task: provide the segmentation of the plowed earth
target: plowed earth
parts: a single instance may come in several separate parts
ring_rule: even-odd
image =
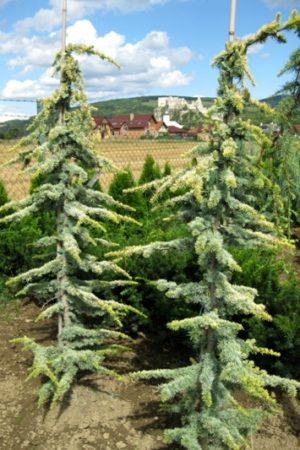
[[[163,429],[172,424],[167,414],[160,410],[158,394],[155,385],[140,383],[125,383],[93,376],[86,376],[76,385],[71,396],[60,409],[56,408],[46,413],[36,406],[36,392],[39,381],[25,382],[27,370],[31,363],[31,355],[22,351],[20,347],[11,343],[11,339],[19,336],[30,335],[40,342],[49,343],[55,336],[54,324],[50,322],[41,324],[34,323],[38,310],[34,304],[23,304],[22,307],[11,306],[0,311],[0,450],[123,450],[180,450],[181,446],[166,446],[163,442]],[[282,415],[269,419],[251,440],[250,445],[253,450],[293,450],[300,449],[300,402],[283,397],[279,400],[283,409]],[[183,362],[178,355],[156,337],[140,336],[132,352],[127,353],[114,362],[119,371],[127,372],[144,368],[167,367],[167,360],[172,367]]]

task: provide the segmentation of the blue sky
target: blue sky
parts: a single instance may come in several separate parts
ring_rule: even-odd
[[[68,0],[68,41],[92,44],[121,64],[121,70],[117,71],[107,63],[100,62],[93,58],[81,60],[86,82],[86,88],[90,98],[104,99],[148,95],[170,95],[215,96],[218,72],[209,65],[214,56],[223,49],[228,33],[230,0]],[[55,88],[57,81],[51,77],[51,62],[54,54],[60,45],[60,19],[62,0],[0,0],[0,98],[34,98],[46,96]],[[285,79],[276,77],[289,55],[299,44],[298,38],[292,33],[286,33],[288,43],[283,45],[272,42],[256,46],[249,56],[249,64],[256,80],[256,88],[251,90],[256,99],[270,96],[281,86]],[[299,10],[300,0],[237,0],[236,23],[236,36],[240,37],[253,33],[262,25],[274,19],[276,12],[281,12],[283,20],[287,18],[294,7]],[[35,104],[0,101],[0,119],[5,114],[34,114]]]

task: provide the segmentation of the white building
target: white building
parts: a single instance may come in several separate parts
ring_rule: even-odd
[[[194,101],[193,101],[188,105],[189,109],[193,111],[193,110],[197,112],[205,113],[207,110],[208,109],[204,107],[202,103],[202,101],[200,97],[199,97]]]
[[[158,100],[158,110],[164,109],[166,108],[170,111],[186,109],[191,111],[205,113],[206,109],[203,105],[200,97],[193,101],[189,102],[184,98],[171,96],[169,97],[159,97]]]
[[[173,120],[170,120],[170,116],[168,112],[164,114],[162,119],[164,124],[165,124],[167,128],[173,126],[177,128],[183,129],[183,126],[177,122]]]

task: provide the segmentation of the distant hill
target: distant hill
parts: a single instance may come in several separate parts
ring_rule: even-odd
[[[141,97],[126,98],[103,101],[91,104],[95,109],[92,115],[99,115],[109,117],[115,115],[135,113],[136,114],[146,114],[153,113],[157,105],[157,101],[160,96],[139,96]],[[11,120],[6,122],[0,123],[0,135],[6,133],[13,128],[18,128],[20,131],[20,135],[24,134],[26,128],[30,122],[30,120]],[[281,95],[276,95],[260,100],[267,103],[272,107],[276,107],[280,101],[285,96]],[[213,97],[201,97],[203,105],[207,108],[211,106],[215,98]],[[196,97],[186,96],[184,98],[188,101],[192,101],[196,99]]]
[[[261,102],[264,102],[270,105],[271,107],[275,108],[280,102],[282,100],[287,96],[285,95],[275,95],[273,96],[262,99],[261,98]]]
[[[138,114],[143,114],[152,113],[157,105],[157,97],[153,96],[148,96],[146,97],[142,97],[126,98],[118,99],[103,101],[91,104],[92,107],[97,108],[93,111],[93,115],[97,115],[106,116],[110,117],[114,115],[135,113]]]
[[[157,101],[160,96],[142,96],[138,97],[110,100],[93,103],[92,106],[97,109],[92,114],[110,117],[114,115],[125,114],[129,114],[133,112],[136,114],[146,114],[153,113],[157,105]],[[278,104],[284,97],[283,95],[276,95],[260,100],[267,103],[272,107],[276,107]],[[201,97],[202,102],[204,107],[208,108],[213,105],[214,97]],[[196,100],[196,97],[187,96],[183,97],[188,101]]]
[[[201,97],[202,102],[204,107],[208,108],[211,107],[215,99],[215,97]]]
[[[17,134],[16,137],[25,135],[27,126],[28,126],[31,120],[31,119],[24,120],[20,119],[15,119],[0,123],[0,136],[6,135],[8,133],[12,130],[15,130]]]
[[[127,114],[133,113],[138,114],[146,114],[153,113],[157,105],[159,96],[142,96],[131,98],[110,100],[93,103],[92,102],[92,106],[97,109],[93,113],[94,115],[98,115],[110,117],[114,115]],[[215,98],[210,97],[203,97],[202,100],[204,107],[210,107],[214,99]],[[189,101],[196,100],[196,97],[186,96],[188,97],[182,97]]]

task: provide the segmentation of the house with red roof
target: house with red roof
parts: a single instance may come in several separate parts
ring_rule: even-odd
[[[135,114],[131,113],[131,114],[120,115],[116,115],[108,119],[104,117],[94,117],[96,125],[96,129],[99,130],[102,139],[105,139],[109,137],[118,138],[130,138],[137,139],[143,136],[151,135],[152,131],[156,130],[157,121],[152,114]]]
[[[178,138],[182,138],[187,136],[187,131],[186,129],[177,127],[172,125],[173,126],[168,126],[167,130],[168,134],[171,138],[177,137]]]
[[[167,135],[172,138],[185,137],[199,137],[202,131],[201,127],[194,128],[188,131],[175,121],[170,121],[167,116],[158,122],[152,114],[132,114],[116,115],[109,118],[99,116],[94,118],[96,124],[96,128],[99,132],[101,139],[115,138],[118,139],[126,138],[131,139],[139,139],[146,136],[156,138],[160,136]]]
[[[151,124],[148,130],[148,136],[155,138],[160,137],[158,136],[163,136],[167,135],[168,131],[168,127],[166,125],[163,121],[158,121],[157,123]]]
[[[108,118],[101,116],[96,116],[98,117],[93,117],[96,127],[95,125],[95,129],[99,134],[99,138],[100,136],[101,140],[108,139],[111,137],[112,133],[112,126],[110,121]]]
[[[203,138],[204,135],[203,131],[203,127],[201,126],[197,126],[199,127],[194,127],[190,128],[187,132],[187,137],[192,138],[198,139]]]

